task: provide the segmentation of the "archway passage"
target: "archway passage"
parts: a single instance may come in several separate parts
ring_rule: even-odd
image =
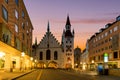
[[[65,68],[68,69],[72,68],[72,65],[69,63],[65,65]]]
[[[58,66],[57,62],[53,61],[52,61],[48,63],[48,68],[58,68]]]
[[[46,66],[44,62],[40,62],[37,64],[37,68],[46,68]]]

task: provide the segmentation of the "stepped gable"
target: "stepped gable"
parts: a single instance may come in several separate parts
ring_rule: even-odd
[[[48,48],[49,45],[49,48],[54,48],[61,47],[60,43],[58,41],[52,33],[50,32],[49,23],[48,24],[47,32],[45,33],[38,46],[40,48]]]

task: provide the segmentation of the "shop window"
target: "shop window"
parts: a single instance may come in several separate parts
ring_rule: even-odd
[[[8,12],[4,6],[2,6],[2,16],[4,19],[4,20],[8,22]]]

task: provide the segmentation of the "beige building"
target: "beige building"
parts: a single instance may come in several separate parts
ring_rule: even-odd
[[[64,60],[63,59],[63,55],[61,46],[57,39],[53,35],[50,30],[49,23],[48,21],[47,33],[46,31],[46,33],[43,38],[42,38],[40,42],[36,47],[36,50],[34,47],[34,54],[36,54],[34,58],[36,62],[35,65],[36,63],[36,67],[41,68],[47,68],[45,67],[49,68],[47,67],[52,68],[54,68],[52,67],[57,68],[63,68],[63,64],[64,66],[63,62]]]
[[[0,69],[7,70],[23,69],[31,67],[31,64],[30,57],[32,53],[32,33],[33,27],[31,23],[30,19],[25,6],[23,0],[0,0]]]
[[[62,68],[74,68],[74,29],[72,33],[71,31],[71,26],[69,18],[69,17],[68,15],[65,27],[65,30],[63,31],[61,45],[51,32],[49,26],[49,22],[48,25],[47,31],[46,33],[42,39],[41,40],[39,44],[38,45],[36,40],[35,45],[33,45],[33,52],[36,63],[35,62],[36,67],[43,68],[47,67]]]
[[[111,68],[120,68],[120,16],[119,16],[115,19],[117,20],[112,23],[107,23],[109,24],[105,25],[105,28],[102,28],[98,31],[100,32],[95,33],[90,39],[88,43],[89,43],[89,55],[91,68],[95,68],[98,65],[103,65],[104,67],[104,63],[107,63],[110,69]]]

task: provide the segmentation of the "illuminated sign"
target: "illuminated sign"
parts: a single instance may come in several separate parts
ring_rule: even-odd
[[[108,62],[108,53],[104,53],[104,62]]]

